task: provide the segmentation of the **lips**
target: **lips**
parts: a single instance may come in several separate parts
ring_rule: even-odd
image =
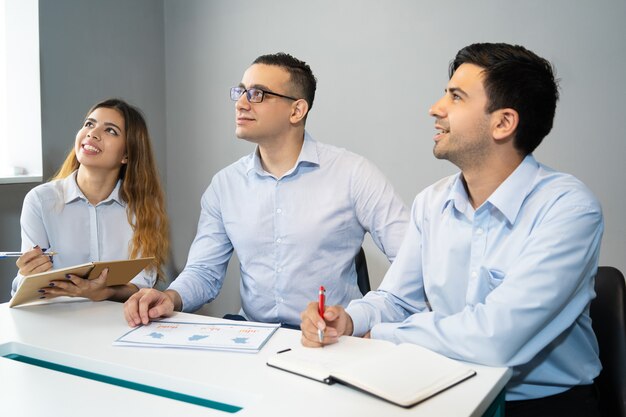
[[[102,150],[93,144],[88,142],[86,142],[81,144],[81,147],[84,153],[91,155],[95,155],[100,153],[103,151]]]
[[[436,141],[440,140],[443,136],[449,133],[449,128],[441,126],[442,125],[435,125],[435,128],[438,132],[435,134],[434,139]]]
[[[254,119],[249,117],[242,116],[238,116],[236,119],[236,123],[239,124],[243,124],[245,123],[254,121]]]

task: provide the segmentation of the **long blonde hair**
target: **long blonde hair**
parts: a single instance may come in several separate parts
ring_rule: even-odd
[[[112,98],[95,104],[87,113],[87,117],[98,108],[108,108],[117,110],[124,118],[126,137],[126,153],[128,162],[121,167],[119,177],[122,181],[120,195],[127,205],[127,217],[133,231],[133,236],[129,245],[130,259],[151,256],[155,257],[155,262],[152,268],[156,268],[159,277],[163,277],[163,267],[167,260],[169,252],[169,222],[165,207],[165,200],[152,149],[150,138],[145,120],[140,110],[120,99]],[[73,146],[64,162],[52,179],[61,179],[67,177],[80,166]]]

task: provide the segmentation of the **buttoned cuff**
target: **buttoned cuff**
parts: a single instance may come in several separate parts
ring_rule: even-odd
[[[371,329],[371,337],[374,339],[380,339],[389,341],[398,344],[402,342],[396,337],[396,332],[395,332],[402,323],[382,323],[375,326]]]
[[[171,290],[175,291],[179,294],[181,301],[181,312],[190,312],[185,310],[185,306],[190,304],[190,297],[188,296],[188,292],[186,287],[182,285],[175,279],[166,290]]]
[[[364,306],[352,303],[345,309],[352,319],[353,325],[353,331],[352,336],[361,337],[370,330],[370,326],[367,313]]]

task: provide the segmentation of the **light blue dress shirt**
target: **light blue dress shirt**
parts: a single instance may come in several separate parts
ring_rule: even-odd
[[[347,310],[354,322],[354,335],[362,335],[371,328],[371,337],[393,341],[415,343],[452,358],[486,365],[513,367],[513,376],[507,387],[506,400],[532,399],[560,393],[575,385],[591,384],[601,368],[598,356],[598,347],[589,316],[589,305],[594,296],[594,278],[597,268],[603,225],[601,207],[590,191],[573,176],[557,172],[539,163],[529,155],[483,204],[475,211],[470,203],[460,174],[446,178],[425,189],[415,199],[406,236],[397,257],[377,291],[351,303]]]
[[[387,180],[372,164],[362,157],[340,148],[316,142],[307,133],[299,156],[293,168],[279,179],[264,171],[257,150],[217,173],[201,199],[201,212],[196,237],[192,244],[185,269],[170,287],[181,295],[184,311],[193,311],[217,296],[224,280],[226,269],[234,248],[240,261],[242,310],[245,316],[254,321],[299,324],[301,312],[311,300],[316,300],[320,285],[325,285],[327,303],[347,305],[349,301],[362,296],[357,285],[354,258],[362,244],[366,232],[370,233],[375,243],[391,262],[399,249],[408,221],[408,211]]]
[[[59,252],[54,257],[53,269],[57,269],[94,261],[120,260],[129,258],[129,244],[132,239],[133,232],[127,218],[126,203],[119,197],[120,180],[107,198],[93,207],[76,184],[76,172],[65,178],[45,183],[34,188],[28,192],[24,200],[20,222],[21,223],[22,251],[30,250],[35,245]],[[140,288],[153,286],[156,280],[156,271],[148,271],[144,270],[130,282]],[[12,295],[14,294],[23,277],[18,273],[12,284]]]

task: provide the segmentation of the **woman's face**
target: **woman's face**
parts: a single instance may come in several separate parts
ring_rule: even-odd
[[[81,129],[77,132],[75,144],[75,152],[79,163],[85,167],[100,169],[108,171],[119,171],[122,165],[127,163],[125,122],[123,116],[115,109],[100,107],[91,112],[85,120]]]

